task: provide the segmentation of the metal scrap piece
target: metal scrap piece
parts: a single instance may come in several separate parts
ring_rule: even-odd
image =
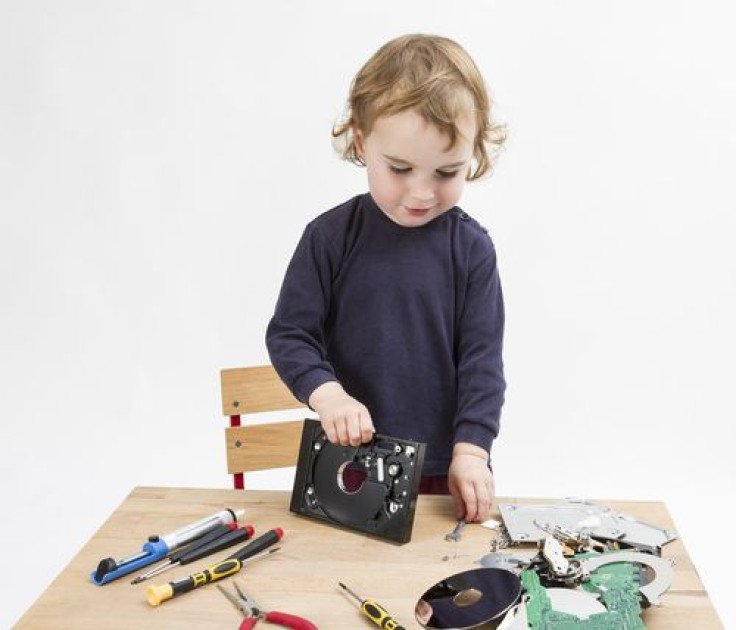
[[[558,526],[562,528],[579,532],[584,535],[596,535],[629,543],[644,545],[655,548],[673,540],[678,536],[674,531],[660,528],[615,511],[610,508],[578,500],[567,500],[557,504],[549,505],[532,505],[500,504],[499,509],[510,538],[514,542],[535,542],[544,538],[546,534],[540,523],[550,527]]]
[[[541,553],[531,561],[531,566],[548,585],[554,584],[569,587],[573,587],[578,585],[587,578],[588,573],[577,559],[565,557],[561,543],[552,536],[547,536],[543,543],[539,543]]]
[[[491,542],[491,551],[495,553],[500,550],[511,546],[515,544],[511,539],[505,525],[502,522],[496,530],[496,535]]]
[[[513,572],[518,574],[524,568],[530,564],[530,559],[526,559],[510,555],[506,553],[499,553],[493,552],[485,555],[478,560],[478,564],[484,567],[491,568],[497,568]]]
[[[606,545],[598,540],[594,540],[588,532],[574,530],[558,525],[553,525],[546,523],[535,522],[536,526],[559,541],[564,545],[577,552],[588,550],[593,550],[603,552],[607,550]]]
[[[570,563],[568,559],[564,557],[562,546],[559,541],[552,536],[547,536],[544,540],[542,548],[542,554],[547,561],[552,571],[557,575],[564,576],[570,571]]]

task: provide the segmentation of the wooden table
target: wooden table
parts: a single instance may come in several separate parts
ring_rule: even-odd
[[[446,542],[444,536],[455,524],[450,497],[420,495],[411,543],[396,545],[289,513],[289,492],[220,490],[136,487],[99,530],[18,622],[16,628],[72,628],[76,630],[114,628],[237,629],[242,617],[212,584],[151,608],[143,592],[148,583],[164,583],[201,569],[226,556],[224,552],[132,587],[129,582],[135,574],[100,587],[90,583],[89,574],[104,557],[122,558],[138,551],[149,534],[171,531],[226,507],[246,509],[245,521],[255,525],[257,534],[279,525],[286,532],[279,551],[269,558],[257,561],[235,577],[264,608],[299,614],[311,620],[322,630],[368,629],[377,627],[358,613],[357,603],[341,591],[336,583],[340,580],[365,597],[376,598],[407,628],[420,628],[414,617],[415,602],[427,588],[454,573],[478,567],[477,561],[489,551],[494,532],[476,525],[466,527],[459,543]],[[708,629],[723,628],[681,540],[666,544],[663,555],[676,559],[676,577],[669,591],[662,597],[662,607],[645,610],[643,619],[649,630]],[[676,529],[663,503],[604,501],[603,505],[664,528]],[[550,504],[551,499],[497,499],[503,503]],[[260,622],[259,628],[279,627]],[[220,582],[227,586],[233,577]]]

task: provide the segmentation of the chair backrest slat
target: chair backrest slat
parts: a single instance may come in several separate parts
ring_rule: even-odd
[[[304,423],[300,420],[229,428],[226,431],[226,440],[228,473],[232,474],[283,467],[295,466],[297,460],[302,430]]]
[[[235,475],[235,488],[243,488],[243,472],[293,466],[297,464],[303,421],[299,420],[245,425],[225,428],[227,465],[228,473]],[[297,400],[283,383],[272,365],[224,369],[221,372],[222,415],[231,417],[231,424],[235,425],[241,415],[304,408],[304,404]]]
[[[303,403],[297,400],[283,383],[274,369],[271,365],[263,366],[225,369],[221,371],[221,379],[223,414],[228,416],[233,415],[291,409],[305,407]]]

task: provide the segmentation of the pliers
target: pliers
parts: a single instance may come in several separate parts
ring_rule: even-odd
[[[269,623],[277,624],[293,630],[319,630],[316,626],[309,621],[301,617],[285,613],[273,611],[266,611],[259,606],[254,600],[246,595],[240,588],[237,583],[232,581],[237,595],[227,590],[218,584],[217,587],[237,609],[241,611],[245,618],[239,627],[239,630],[251,630],[262,619]]]

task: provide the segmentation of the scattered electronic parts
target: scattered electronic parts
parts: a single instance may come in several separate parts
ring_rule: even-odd
[[[542,561],[537,567],[537,572],[550,584],[571,587],[578,586],[587,576],[587,571],[580,561],[575,558],[569,558],[565,557],[561,543],[552,536],[548,536],[541,544],[541,557]]]
[[[549,630],[642,630],[646,629],[640,617],[641,611],[635,588],[613,589],[603,605],[603,612],[595,604],[595,596],[584,591],[574,591],[566,588],[570,593],[580,593],[580,596],[566,596],[562,602],[557,589],[549,589],[542,586],[539,575],[533,570],[524,570],[521,576],[524,587],[524,594],[522,604],[525,626],[516,620],[519,610],[514,611],[514,616],[505,628],[521,629],[534,628]],[[590,600],[582,600],[587,596]]]
[[[441,629],[452,628],[458,630],[475,627],[493,620],[500,620],[518,601],[521,595],[522,586],[521,579],[513,573],[502,569],[488,568],[479,568],[455,574],[439,582],[426,591],[417,603],[415,611],[417,621],[424,627]]]
[[[638,545],[656,549],[676,538],[676,533],[670,530],[665,530],[617,512],[610,508],[579,500],[567,500],[558,504],[550,505],[530,505],[500,504],[499,508],[507,531],[512,542],[518,543],[538,541],[546,536],[545,526],[556,526],[581,532],[585,535],[615,540],[634,546]]]
[[[511,555],[507,553],[492,552],[483,556],[477,563],[484,567],[504,569],[505,570],[520,574],[522,569],[527,567],[530,563],[530,558],[526,559]]]
[[[491,542],[491,551],[494,552],[507,548],[515,544],[512,540],[505,525],[502,522],[496,529],[496,535]]]
[[[304,424],[298,461],[290,506],[292,512],[404,544],[410,541],[425,449],[422,443],[376,434],[370,442],[356,447],[330,444],[318,420],[306,419]]]
[[[661,596],[670,586],[674,578],[673,562],[649,553],[634,551],[610,551],[602,552],[585,550],[581,553],[574,553],[555,537],[550,535],[538,543],[540,553],[520,568],[523,591],[521,602],[507,613],[497,630],[525,630],[529,628],[551,630],[641,630],[645,628],[641,616],[642,609],[652,605],[659,605]],[[579,541],[579,535],[571,531],[566,533],[566,538]]]
[[[417,619],[421,606],[425,611],[439,609],[437,626],[424,622],[427,628],[469,628],[494,619],[498,630],[646,630],[641,615],[644,608],[660,604],[662,594],[670,587],[674,578],[673,561],[661,558],[661,546],[675,539],[675,533],[637,520],[608,508],[581,501],[568,500],[559,504],[535,506],[500,505],[503,522],[491,544],[491,551],[477,562],[490,572],[477,584],[452,584],[456,591],[475,589],[484,595],[476,598],[478,602],[492,601],[488,593],[508,587],[510,574],[519,577],[521,584],[518,599],[512,602],[500,599],[509,608],[502,614],[493,618],[491,608],[467,606],[467,610],[455,602],[447,583],[457,576],[444,580],[427,592],[417,606]],[[500,553],[499,549],[512,546],[517,547],[525,543],[536,543],[537,553],[526,559],[521,554]]]
[[[577,531],[558,525],[537,522],[536,525],[543,531],[552,536],[567,547],[575,551],[587,550],[608,551],[604,543],[592,538],[589,532],[581,531]]]
[[[674,570],[672,561],[648,554],[629,551],[622,551],[598,555],[591,555],[579,561],[586,572],[590,573],[614,563],[631,563],[648,567],[654,571],[654,579],[639,587],[639,592],[644,596],[646,605],[660,605],[659,597],[670,587],[674,578]]]

